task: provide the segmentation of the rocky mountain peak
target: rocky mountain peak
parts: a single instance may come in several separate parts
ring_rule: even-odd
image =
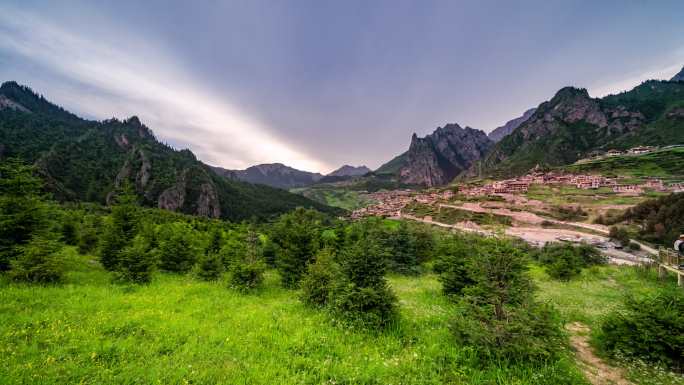
[[[684,66],[681,71],[674,76],[674,77],[669,80],[671,81],[684,81]]]
[[[442,185],[448,183],[463,171],[467,169],[476,161],[482,158],[493,144],[484,132],[469,127],[463,128],[455,122],[438,128],[431,134],[421,138],[414,134],[408,151],[406,155],[406,162],[399,172],[402,183],[430,186]]]
[[[533,115],[537,108],[531,108],[524,112],[522,116],[511,120],[507,122],[502,126],[495,128],[488,136],[492,141],[497,142],[510,134],[523,123],[527,121]]]

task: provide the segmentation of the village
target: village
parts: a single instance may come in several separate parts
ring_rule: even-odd
[[[368,199],[375,203],[363,208],[355,210],[351,215],[353,219],[369,216],[392,217],[401,217],[401,210],[407,205],[414,202],[429,205],[434,205],[438,202],[449,201],[457,194],[465,197],[490,197],[507,194],[526,194],[532,185],[555,186],[571,186],[584,190],[594,190],[602,188],[610,188],[613,193],[629,196],[634,196],[642,194],[646,191],[667,192],[684,192],[684,183],[679,182],[667,184],[658,178],[650,178],[638,184],[632,183],[622,183],[623,178],[611,178],[598,175],[575,174],[562,172],[546,172],[535,171],[520,177],[488,183],[484,185],[462,185],[454,190],[416,192],[408,189],[404,190],[381,191],[368,194]]]

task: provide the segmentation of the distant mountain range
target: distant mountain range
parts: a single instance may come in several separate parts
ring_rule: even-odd
[[[424,138],[419,138],[414,134],[408,151],[397,156],[377,169],[375,175],[393,175],[400,183],[433,186],[448,184],[457,176],[504,177],[522,174],[537,166],[548,167],[570,164],[593,153],[642,145],[684,144],[684,69],[669,81],[647,81],[630,91],[601,98],[591,98],[586,90],[570,87],[559,90],[554,97],[494,130],[487,136],[481,131],[452,124],[439,128]]]
[[[502,126],[496,128],[487,135],[493,142],[498,142],[506,136],[510,134],[519,126],[530,118],[536,110],[536,108],[532,108],[525,111],[523,115],[517,118],[511,120],[506,123]]]
[[[46,188],[60,201],[110,202],[118,190],[127,183],[133,187],[144,205],[191,214],[237,220],[253,218],[267,218],[290,210],[298,206],[311,207],[333,213],[341,211],[282,190],[257,184],[246,183],[220,176],[200,161],[188,150],[178,151],[158,141],[150,129],[143,125],[136,116],[122,121],[115,119],[100,122],[84,120],[51,103],[28,88],[13,82],[7,82],[0,86],[0,158],[17,157],[35,165],[46,183]]]
[[[325,183],[341,181],[357,176],[361,176],[371,171],[365,166],[354,167],[354,166],[345,165],[334,171],[326,175],[298,170],[288,166],[278,163],[272,164],[263,164],[252,166],[244,170],[229,170],[218,167],[211,167],[219,175],[233,179],[251,183],[260,184],[283,189],[288,189],[309,186],[318,182]]]

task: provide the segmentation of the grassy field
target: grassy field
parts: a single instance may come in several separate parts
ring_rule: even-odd
[[[71,252],[67,282],[59,286],[32,286],[0,280],[0,384],[153,384],[444,384],[584,384],[570,352],[561,360],[537,367],[496,365],[482,365],[468,350],[454,345],[448,329],[448,321],[455,308],[440,294],[440,284],[432,274],[415,277],[390,276],[391,286],[400,299],[401,319],[384,332],[366,332],[339,325],[325,312],[305,307],[297,298],[297,292],[280,288],[277,274],[269,271],[264,288],[254,294],[243,294],[230,290],[224,282],[208,283],[196,281],[192,277],[158,274],[151,285],[139,287],[114,285],[97,263]],[[541,269],[533,268],[532,273],[541,288],[540,298],[557,304],[565,320],[580,320],[592,326],[628,292],[654,289],[659,284],[650,276],[640,276],[631,269],[604,267],[588,271],[578,280],[567,284],[550,281]]]
[[[600,173],[606,175],[615,175],[632,177],[640,179],[652,177],[656,177],[664,179],[668,181],[680,181],[684,180],[684,171],[682,167],[684,163],[684,148],[673,148],[649,153],[650,154],[617,156],[575,164],[563,167],[563,169],[573,172],[590,173]]]
[[[369,201],[363,194],[352,190],[326,185],[317,185],[315,186],[300,188],[290,190],[291,192],[303,195],[310,199],[326,204],[330,206],[342,208],[351,211],[367,205]]]
[[[549,204],[562,205],[578,204],[583,205],[634,205],[649,199],[658,197],[667,194],[655,192],[648,192],[639,196],[628,196],[615,193],[609,188],[602,188],[594,190],[585,190],[570,186],[559,186],[531,185],[529,191],[524,195],[530,199],[535,199]]]

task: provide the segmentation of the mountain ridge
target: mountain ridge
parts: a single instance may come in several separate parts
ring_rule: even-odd
[[[0,85],[0,95],[24,107],[27,111],[9,107],[0,108],[0,157],[16,157],[37,165],[38,173],[46,180],[46,189],[61,201],[81,201],[108,203],[124,184],[130,184],[137,193],[142,204],[183,213],[235,220],[247,219],[251,217],[266,218],[288,211],[298,206],[313,207],[333,214],[340,211],[283,190],[241,182],[219,176],[208,166],[198,160],[190,150],[177,150],[158,141],[150,129],[134,116],[125,120],[111,119],[98,122],[82,119],[45,99],[29,88],[12,81]]]

